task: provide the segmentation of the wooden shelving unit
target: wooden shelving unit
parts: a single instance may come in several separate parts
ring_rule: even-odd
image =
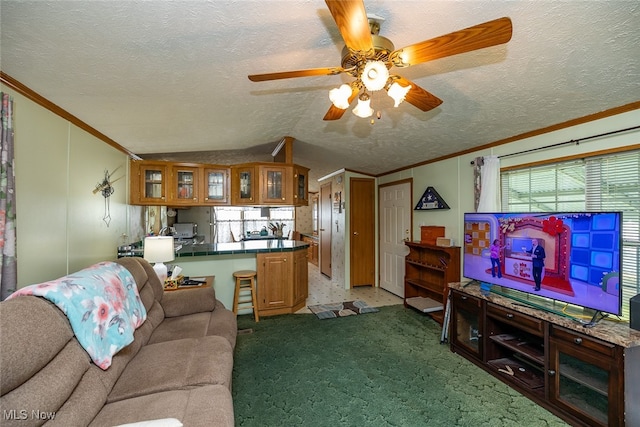
[[[450,247],[443,247],[415,242],[405,242],[410,251],[405,260],[405,266],[404,303],[406,307],[412,307],[428,314],[441,324],[443,323],[444,312],[443,308],[448,296],[448,283],[460,281],[460,258],[461,248],[456,246]],[[431,307],[428,312],[420,308],[425,306]],[[440,309],[432,310],[439,305]]]

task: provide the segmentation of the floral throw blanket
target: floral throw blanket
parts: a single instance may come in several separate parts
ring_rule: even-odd
[[[112,364],[112,356],[134,340],[134,332],[146,319],[147,314],[140,298],[134,278],[126,268],[114,262],[102,262],[70,275],[51,281],[25,287],[12,294],[9,298],[25,295],[40,296],[50,301],[63,311],[68,318],[77,339],[90,356],[94,363],[105,371]]]

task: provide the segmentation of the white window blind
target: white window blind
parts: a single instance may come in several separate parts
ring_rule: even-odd
[[[503,172],[501,176],[502,196],[502,210],[506,212],[607,211],[619,211],[623,212],[622,237],[622,300],[623,317],[629,317],[629,299],[640,292],[638,281],[638,266],[640,259],[640,150],[622,153],[588,158],[584,160],[563,162],[541,166]]]

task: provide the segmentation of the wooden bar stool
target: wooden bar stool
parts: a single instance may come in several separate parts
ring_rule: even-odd
[[[257,275],[256,271],[250,270],[241,270],[233,273],[235,280],[235,290],[233,307],[233,311],[237,316],[239,305],[248,303],[252,305],[244,305],[240,308],[244,309],[248,308],[252,308],[253,310],[255,322],[259,322],[259,317],[257,304],[256,285],[256,279]],[[240,292],[242,291],[249,291],[250,295],[244,294],[241,297]]]

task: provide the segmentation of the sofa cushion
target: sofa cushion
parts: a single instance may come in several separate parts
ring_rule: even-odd
[[[212,312],[210,314],[209,326],[207,331],[207,335],[214,335],[221,336],[227,339],[233,348],[235,348],[238,328],[237,325],[237,318],[234,312],[225,308],[221,301],[217,301],[216,305],[216,309]]]
[[[213,287],[205,287],[207,288],[193,289],[182,291],[164,292],[163,296],[160,302],[165,313],[165,317],[173,317],[187,315],[202,312],[210,312],[215,309],[216,304],[215,291]]]
[[[2,330],[0,336],[0,394],[3,395],[23,384],[54,359],[73,337],[73,332],[64,314],[50,302],[38,297],[22,297],[11,300],[5,301],[0,304],[0,323]]]
[[[150,344],[174,340],[180,338],[197,338],[206,336],[208,330],[211,317],[211,312],[206,312],[170,318],[165,318],[163,322],[154,330],[148,342]]]
[[[108,403],[100,412],[91,423],[89,427],[110,427],[114,425],[161,418],[175,418],[180,420],[184,426],[194,427],[233,426],[234,422],[233,406],[231,393],[227,387],[220,385],[206,385],[187,389],[166,391]]]
[[[107,397],[107,392],[102,383],[101,377],[106,372],[93,365],[83,376],[71,395],[62,406],[55,414],[55,418],[46,424],[47,427],[62,426],[60,427],[73,426],[87,426],[106,403]],[[24,422],[21,426],[25,426]]]
[[[183,339],[145,345],[129,363],[116,383],[107,400],[111,402],[163,391],[184,389],[203,384],[219,384],[230,388],[233,365],[233,350],[227,340],[218,336],[207,336],[207,337]]]
[[[33,295],[42,297],[52,302],[65,313],[77,339],[93,360],[95,364],[106,370],[110,366],[113,355],[134,341],[134,331],[146,320],[146,311],[139,297],[137,286],[131,273],[123,266],[110,261],[104,261],[58,279],[22,288],[10,295],[8,299],[16,297]]]
[[[237,320],[235,314],[231,311],[226,309],[220,301],[215,301],[215,310],[176,317],[169,317],[164,319],[162,323],[155,328],[148,342],[150,344],[167,341],[174,340],[178,338],[194,338],[212,335],[220,336],[228,340],[232,348],[235,348],[237,333]],[[191,291],[183,293],[188,295]]]

